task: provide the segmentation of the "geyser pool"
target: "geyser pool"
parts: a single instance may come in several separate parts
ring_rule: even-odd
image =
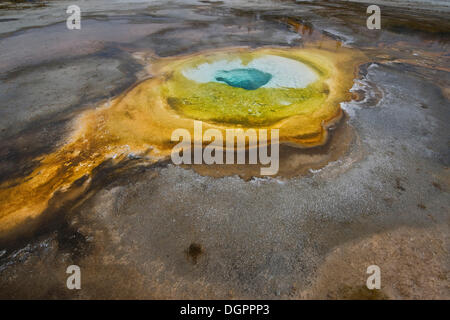
[[[253,50],[242,48],[235,48],[205,51],[190,55],[154,59],[148,67],[153,77],[139,83],[103,107],[85,111],[76,121],[76,129],[59,148],[39,159],[39,164],[25,179],[6,181],[7,187],[0,189],[0,230],[8,230],[22,222],[35,217],[46,210],[54,194],[59,190],[67,190],[71,188],[73,192],[80,192],[89,187],[92,171],[107,160],[119,161],[128,157],[130,153],[141,156],[151,162],[160,160],[170,155],[175,143],[171,141],[171,135],[176,129],[185,128],[193,135],[193,122],[202,119],[204,130],[215,129],[224,135],[229,128],[279,129],[279,141],[305,148],[324,144],[327,140],[327,127],[336,122],[342,115],[340,103],[351,98],[349,90],[352,86],[358,65],[367,60],[358,50],[341,47],[337,49],[334,42],[328,44],[321,42],[320,48],[266,48]],[[228,71],[251,68],[270,74],[271,78],[264,84],[252,90],[232,86],[215,78],[219,70]],[[255,76],[250,76],[251,81],[255,81]]]
[[[272,78],[271,74],[253,68],[249,68],[245,69],[240,68],[238,69],[234,69],[229,71],[221,70],[216,73],[215,80],[223,82],[233,87],[242,88],[248,90],[254,90],[266,84]]]
[[[240,125],[248,127],[271,125],[281,120],[295,115],[307,113],[325,102],[329,89],[327,84],[323,81],[325,72],[320,65],[316,65],[310,61],[289,54],[279,55],[255,51],[242,53],[221,53],[204,57],[195,57],[174,70],[169,79],[165,82],[163,92],[170,107],[181,115],[198,120]]]

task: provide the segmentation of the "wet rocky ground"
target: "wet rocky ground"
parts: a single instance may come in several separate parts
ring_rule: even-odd
[[[214,177],[192,169],[174,166],[168,161],[150,165],[132,157],[117,164],[105,163],[94,170],[89,188],[78,193],[76,184],[72,189],[74,196],[57,195],[43,214],[25,231],[0,236],[0,298],[255,298],[284,299],[314,298],[333,299],[345,298],[382,299],[449,298],[449,210],[450,206],[449,89],[450,78],[448,6],[439,1],[409,5],[379,1],[382,14],[382,30],[366,29],[366,3],[322,1],[305,2],[277,1],[165,1],[148,3],[143,1],[86,1],[78,3],[82,10],[82,30],[66,29],[66,8],[77,1],[38,1],[20,3],[0,2],[0,182],[25,177],[39,162],[39,157],[59,147],[72,129],[74,119],[82,112],[107,101],[146,76],[142,60],[136,59],[137,53],[151,51],[160,56],[169,56],[231,46],[301,46],[311,38],[329,37],[366,52],[371,61],[363,65],[355,79],[355,100],[341,104],[354,135],[347,151],[323,167],[292,177],[242,179],[238,176]],[[82,271],[82,290],[67,290],[65,269],[72,264],[79,265]],[[368,265],[379,265],[382,274],[381,290],[370,291],[365,287]]]

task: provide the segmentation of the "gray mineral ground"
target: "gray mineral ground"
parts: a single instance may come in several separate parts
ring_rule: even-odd
[[[450,2],[437,0],[309,1],[244,0],[200,1],[142,1],[138,0],[0,1],[0,193],[26,181],[47,155],[58,151],[74,131],[76,119],[112,100],[151,76],[146,68],[157,57],[173,57],[233,47],[254,48],[301,48],[320,36],[345,47],[363,51],[368,57],[355,74],[351,100],[340,103],[345,115],[331,131],[327,144],[307,150],[282,145],[279,176],[262,177],[249,167],[177,166],[168,159],[152,162],[131,153],[120,161],[102,161],[88,175],[53,194],[45,211],[0,234],[0,299],[449,299],[450,237]],[[71,5],[81,6],[81,30],[68,30],[66,9]],[[81,267],[81,290],[68,290],[66,268],[71,265]],[[369,30],[366,24],[370,3],[381,7],[381,30]],[[381,271],[381,289],[369,290],[366,285],[369,265],[378,265]],[[0,198],[1,209],[9,206],[6,198]]]

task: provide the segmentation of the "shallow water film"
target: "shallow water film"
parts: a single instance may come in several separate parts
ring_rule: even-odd
[[[183,1],[92,0],[88,1],[2,1],[0,10],[0,299],[448,299],[450,196],[450,103],[450,4],[446,1],[277,1],[273,0]],[[68,266],[82,274],[80,288],[68,284]],[[380,8],[379,17],[367,12],[370,4]]]

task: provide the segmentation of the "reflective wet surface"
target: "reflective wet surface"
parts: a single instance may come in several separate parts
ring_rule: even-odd
[[[448,6],[442,2],[416,2],[407,8],[399,1],[393,8],[388,1],[380,1],[382,19],[381,30],[367,30],[367,4],[353,2],[235,1],[165,1],[148,3],[144,1],[81,1],[82,30],[67,30],[65,9],[72,1],[33,2],[0,4],[0,195],[0,219],[9,216],[14,223],[0,225],[0,298],[426,298],[448,298],[449,196],[449,87],[450,79]],[[153,65],[215,50],[308,49],[327,50],[336,55],[354,49],[364,56],[356,69],[344,73],[353,79],[353,86],[340,101],[344,113],[340,121],[331,126],[324,144],[307,150],[284,144],[280,150],[280,174],[273,178],[260,177],[258,168],[246,165],[174,166],[167,157],[156,160],[134,150],[129,140],[103,140],[103,123],[121,123],[119,137],[136,137],[136,132],[145,132],[144,137],[154,137],[163,131],[144,131],[146,117],[122,103],[121,113],[103,112],[114,109],[116,99],[157,78]],[[380,265],[383,275],[382,291],[375,293],[365,289],[366,267],[372,264]],[[82,267],[82,290],[73,291],[66,289],[66,268],[73,263]],[[122,147],[117,157],[104,157],[104,147],[114,143]],[[223,73],[217,81],[244,87]],[[32,213],[29,204],[33,198],[44,202]],[[249,77],[258,80],[253,93],[264,87],[257,73]],[[85,134],[79,144],[71,145],[78,132]],[[32,185],[26,192],[13,193],[24,185]],[[45,181],[37,189],[33,181]],[[45,171],[54,163],[58,169]]]

